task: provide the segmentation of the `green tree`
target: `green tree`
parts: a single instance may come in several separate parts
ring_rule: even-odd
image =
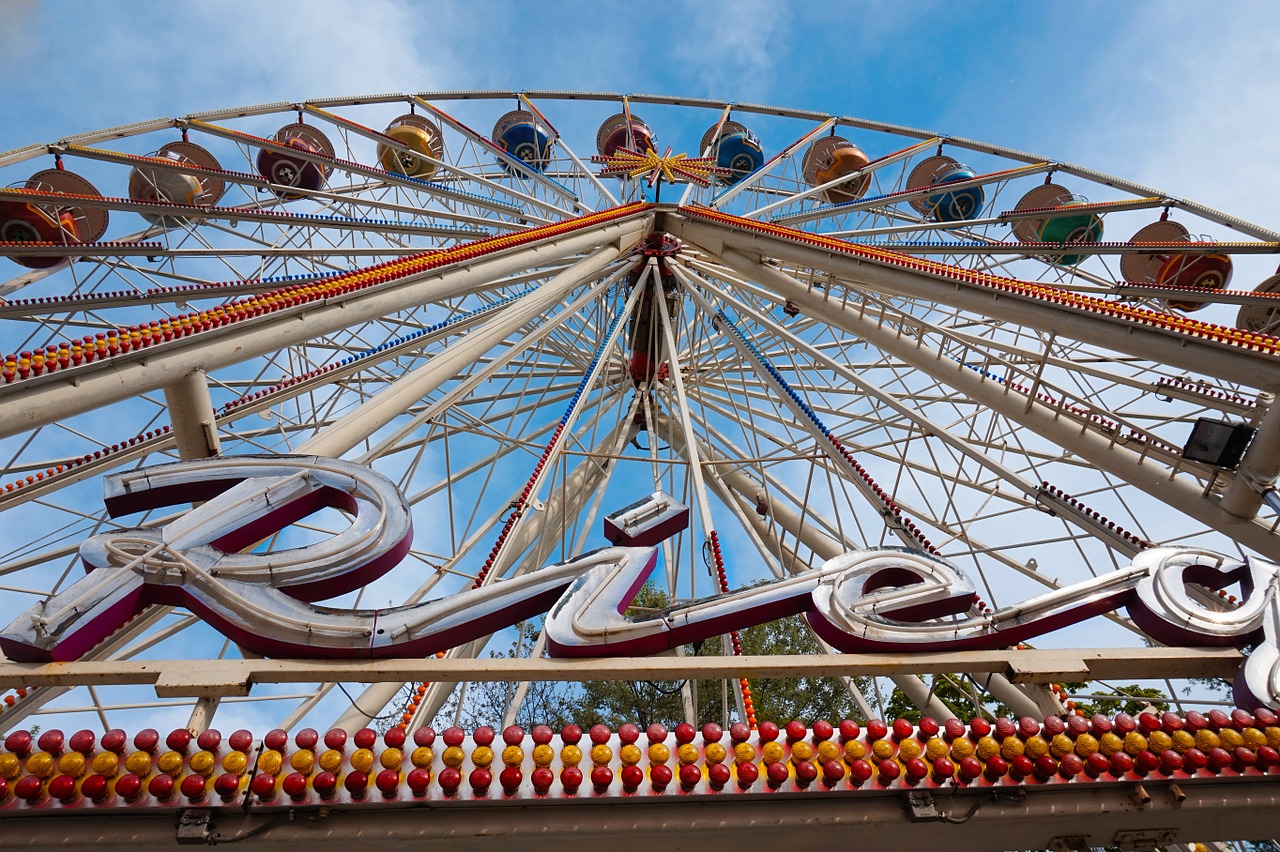
[[[931,691],[950,711],[955,718],[968,719],[980,714],[975,707],[974,692],[964,689],[964,682],[959,676],[943,675],[932,675],[930,682]],[[888,722],[902,717],[916,724],[925,714],[909,700],[901,690],[894,688],[884,708],[884,717]],[[1007,715],[1008,710],[1002,703],[992,706],[982,705],[982,714],[992,717]]]
[[[1076,709],[1088,717],[1095,714],[1112,715],[1121,711],[1135,716],[1150,705],[1161,711],[1169,709],[1168,696],[1156,688],[1133,684],[1111,688],[1116,698],[1099,698],[1088,700],[1076,700]],[[967,719],[977,714],[973,694],[964,688],[962,676],[938,675],[933,677],[931,685],[934,695],[942,701],[957,718]],[[924,713],[914,706],[900,690],[895,688],[884,710],[886,719],[891,720],[901,717],[917,723]],[[1098,691],[1096,685],[1088,682],[1070,682],[1061,684],[1068,693],[1092,694]],[[1009,709],[1002,704],[981,703],[982,714],[991,718],[1010,715]]]
[[[1119,712],[1135,715],[1142,712],[1149,705],[1162,712],[1169,709],[1168,696],[1158,688],[1144,687],[1138,684],[1113,687],[1116,698],[1100,698],[1076,701],[1076,709],[1088,716],[1100,713],[1104,715],[1112,715]],[[1061,684],[1068,693],[1096,693],[1096,685],[1086,682],[1070,682]]]
[[[656,721],[668,725],[684,721],[682,694],[683,681],[602,681],[584,683],[580,711],[583,718],[615,726],[628,721],[644,726]],[[819,718],[836,719],[861,717],[841,679],[833,677],[762,678],[749,682],[757,718],[783,724],[795,718],[808,724]],[[821,649],[802,618],[795,616],[751,627],[739,632],[744,655],[818,654]],[[697,721],[738,722],[735,696],[739,683],[734,679],[726,681],[696,680],[692,686],[697,697]],[[628,613],[653,615],[672,606],[666,594],[648,585],[640,590]],[[721,655],[722,638],[713,636],[698,646],[685,647],[688,655]]]
[[[530,684],[515,721],[526,728],[543,723],[557,728],[570,721],[585,727],[600,722],[614,727],[629,721],[644,727],[655,722],[670,726],[685,720],[683,697],[684,680],[664,681],[627,680],[574,683],[543,682]],[[795,719],[809,723],[816,719],[861,718],[851,697],[839,677],[798,677],[752,680],[750,686],[757,718],[782,723]],[[434,722],[437,726],[458,720],[463,726],[499,725],[518,683],[472,683],[464,695],[456,691]],[[820,647],[801,618],[792,617],[749,628],[740,633],[744,654],[761,655],[820,653]],[[735,697],[738,681],[698,680],[691,685],[697,699],[696,721],[738,722]],[[652,616],[671,607],[669,596],[649,584],[641,589],[627,611],[632,617]],[[530,622],[522,635],[504,652],[490,652],[490,656],[516,656],[536,642],[538,626]],[[712,637],[697,646],[685,646],[686,655],[720,655],[722,647],[720,637]]]

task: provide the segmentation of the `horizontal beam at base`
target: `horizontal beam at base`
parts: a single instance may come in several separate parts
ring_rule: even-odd
[[[347,807],[256,808],[250,813],[211,813],[201,809],[142,809],[80,815],[58,810],[26,811],[8,823],[6,849],[63,847],[125,850],[172,845],[183,830],[187,843],[244,842],[244,847],[313,852],[319,846],[358,843],[364,852],[405,847],[489,852],[532,842],[535,848],[607,846],[613,852],[686,849],[710,852],[803,843],[810,848],[840,848],[852,842],[874,848],[908,849],[945,848],[953,852],[1115,846],[1126,848],[1273,836],[1280,799],[1280,783],[1269,777],[1243,782],[1172,784],[1165,782],[1115,785],[1102,789],[1031,789],[993,796],[990,790],[934,792],[931,798],[911,804],[907,794],[867,795],[767,795],[748,797],[703,797],[657,802],[635,799],[592,800],[587,792],[577,799],[460,804],[374,803]],[[177,827],[175,810],[187,816]]]
[[[591,659],[500,659],[278,660],[136,661],[98,661],[47,663],[0,663],[0,688],[154,684],[160,697],[248,695],[251,684],[342,681],[375,682],[551,681],[770,678],[948,673],[958,671],[1004,674],[1017,684],[1117,678],[1234,677],[1244,657],[1235,649],[1138,648],[1134,649],[1007,650],[906,654],[850,654],[717,657],[626,657]]]

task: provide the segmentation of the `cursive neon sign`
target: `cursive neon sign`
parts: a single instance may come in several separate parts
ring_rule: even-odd
[[[96,534],[80,547],[89,574],[69,588],[24,612],[0,634],[0,649],[14,661],[74,660],[83,656],[148,604],[185,605],[241,645],[264,655],[307,658],[418,657],[456,646],[544,612],[548,652],[561,657],[647,655],[790,615],[803,614],[832,648],[849,653],[902,653],[998,649],[1122,607],[1149,636],[1171,646],[1256,646],[1236,678],[1236,702],[1243,707],[1280,705],[1280,566],[1263,560],[1238,560],[1196,547],[1156,547],[1140,553],[1128,567],[990,612],[975,608],[975,585],[962,571],[936,556],[899,547],[851,551],[829,560],[814,571],[671,607],[661,613],[629,617],[627,606],[655,568],[658,543],[688,526],[688,509],[659,491],[607,517],[605,534],[615,545],[511,579],[425,603],[375,610],[336,609],[312,602],[366,585],[399,562],[411,546],[412,526],[407,502],[391,480],[355,463],[309,456],[255,456],[174,463],[108,477],[106,503],[112,515],[193,500],[208,500],[163,527]],[[324,506],[340,507],[354,518],[349,527],[324,541],[272,553],[237,552]],[[1236,583],[1244,592],[1239,606],[1219,604],[1213,593]]]

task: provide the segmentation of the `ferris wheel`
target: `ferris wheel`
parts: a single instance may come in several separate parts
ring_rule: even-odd
[[[12,618],[60,595],[84,574],[80,545],[92,537],[174,525],[206,499],[202,473],[146,505],[103,505],[157,465],[210,458],[339,457],[382,474],[405,498],[415,533],[394,568],[301,600],[374,613],[507,583],[603,547],[605,519],[658,491],[689,509],[689,527],[662,542],[652,581],[678,603],[812,571],[849,550],[892,546],[930,553],[969,575],[982,612],[1109,574],[1154,545],[1190,546],[1280,562],[1276,388],[1280,383],[1280,234],[1170,194],[1049,157],[859,118],[694,99],[588,93],[484,91],[381,95],[237,107],[77,134],[0,154],[0,355],[0,597]],[[355,730],[377,719],[412,727],[433,719],[454,692],[454,683],[363,683],[355,676],[255,686],[250,694],[214,703],[144,697],[132,685],[22,686],[4,694],[0,728],[204,724],[256,728],[332,725]],[[176,601],[149,604],[83,650],[86,661],[213,660],[269,652]],[[322,543],[350,521],[338,504],[239,544],[265,558]],[[1063,710],[1071,696],[957,673],[969,688],[1022,712]],[[1142,646],[1146,633],[1117,614],[1037,641]],[[485,657],[497,628],[438,650],[443,658]],[[926,682],[901,674],[896,685],[927,711],[939,707]],[[268,635],[289,615],[261,612],[252,628]],[[736,719],[754,715],[747,685],[735,695]],[[369,654],[343,645],[323,656],[356,660]]]

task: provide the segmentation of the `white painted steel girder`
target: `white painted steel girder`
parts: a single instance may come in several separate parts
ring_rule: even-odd
[[[220,453],[220,444],[217,433],[217,417],[211,402],[206,373],[201,370],[194,370],[174,382],[164,386],[164,394],[177,449],[180,458],[186,460],[213,457]]]
[[[626,250],[651,230],[653,214],[644,211],[559,237],[412,275],[379,287],[347,294],[340,298],[301,305],[167,342],[164,346],[132,352],[6,386],[0,393],[0,437],[15,434],[159,388],[195,370],[214,370],[412,307],[484,289],[494,280],[552,261],[613,244],[616,253]]]
[[[1258,430],[1241,460],[1234,478],[1223,494],[1221,506],[1224,511],[1244,519],[1253,519],[1261,506],[1266,492],[1274,487],[1280,472],[1280,408],[1273,394],[1260,394],[1259,404],[1269,406],[1261,418]]]
[[[966,394],[968,398],[991,409],[1186,514],[1273,560],[1280,560],[1280,537],[1267,527],[1224,511],[1213,496],[1206,497],[1202,485],[1188,476],[1171,476],[1169,469],[1095,433],[1081,429],[1076,422],[1056,416],[1055,409],[1035,402],[1028,408],[1026,398],[948,358],[917,339],[901,337],[872,314],[827,298],[781,271],[732,249],[721,247],[720,260],[731,269],[798,305],[808,314],[858,337],[927,375]],[[700,238],[718,238],[723,231],[699,234]],[[1256,364],[1258,368],[1275,369],[1269,365]],[[1207,361],[1212,353],[1204,352]]]
[[[1280,390],[1280,358],[1181,333],[1097,314],[1087,314],[1038,299],[1019,296],[923,272],[904,269],[802,243],[713,222],[694,219],[664,209],[658,213],[658,226],[717,255],[739,252],[739,258],[749,260],[748,272],[731,262],[730,267],[749,276],[757,276],[762,256],[822,270],[859,282],[872,289],[935,302],[1112,349],[1134,356],[1262,389]],[[758,277],[752,277],[759,283],[773,286]]]

